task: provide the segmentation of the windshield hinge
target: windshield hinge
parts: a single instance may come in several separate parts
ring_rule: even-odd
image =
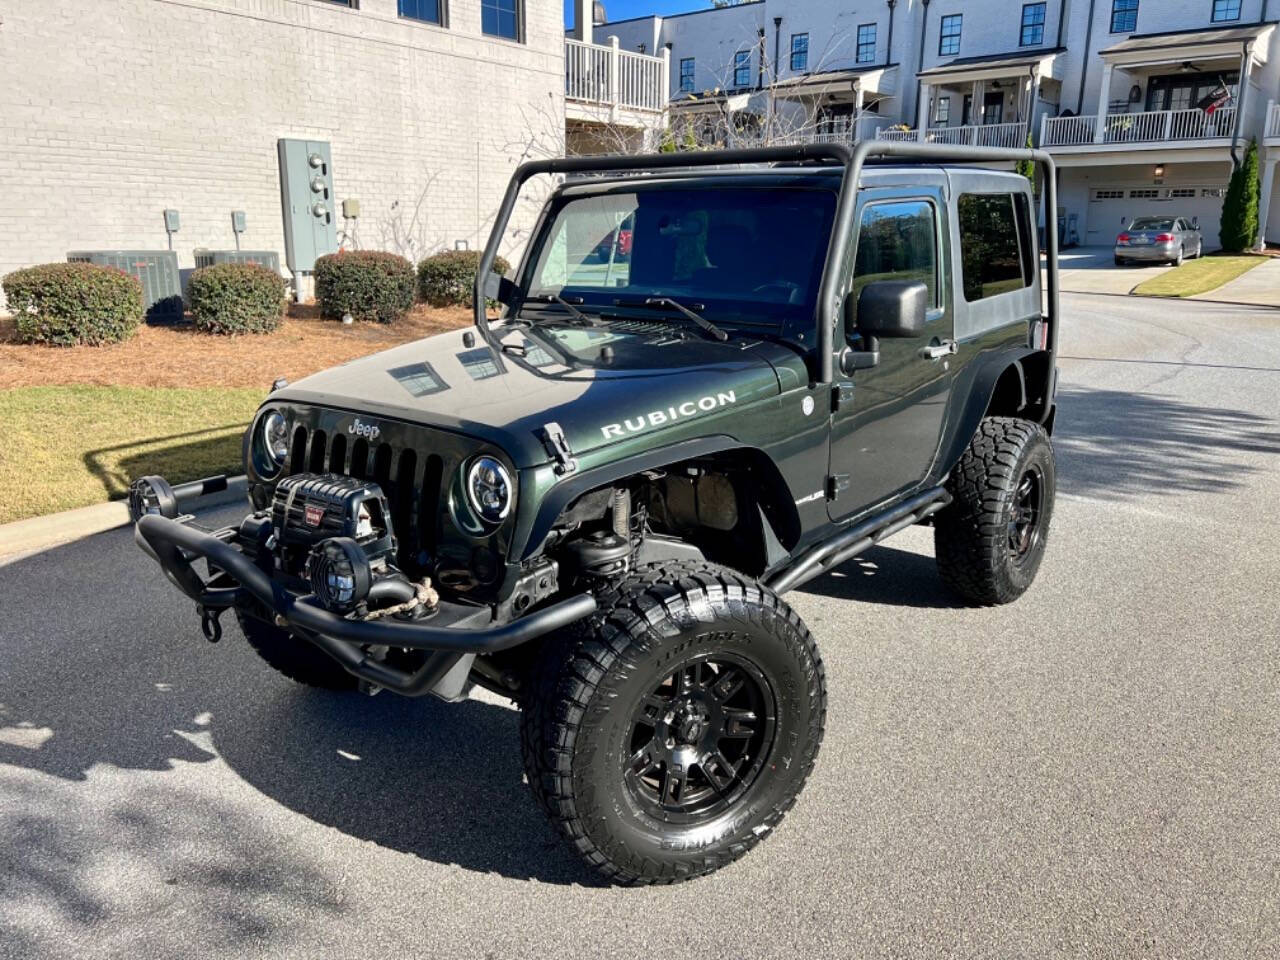
[[[571,473],[576,471],[578,464],[567,441],[563,430],[557,422],[550,422],[541,427],[541,439],[548,452],[556,461],[555,472],[560,475]]]
[[[833,384],[832,394],[832,411],[838,411],[852,404],[854,396],[854,385],[852,382],[844,381]]]
[[[838,499],[839,495],[850,487],[850,478],[849,474],[834,474],[827,477],[827,489],[826,491],[827,499],[833,501]]]

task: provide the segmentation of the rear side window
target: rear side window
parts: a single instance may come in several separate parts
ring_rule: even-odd
[[[923,282],[928,288],[930,305],[937,305],[937,272],[936,219],[933,204],[920,200],[872,203],[864,209],[857,237],[853,285],[854,300],[867,283],[883,280],[906,280]]]
[[[1033,268],[1028,204],[1023,194],[1002,193],[998,194],[961,194],[958,203],[964,297],[970,302],[1025,288],[1031,284]]]

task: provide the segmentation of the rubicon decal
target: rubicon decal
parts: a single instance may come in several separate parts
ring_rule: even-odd
[[[601,429],[604,438],[618,438],[652,429],[677,421],[714,411],[724,406],[736,403],[735,391],[729,390],[691,400],[663,409],[655,410],[633,418],[625,418],[622,422],[603,425]]]

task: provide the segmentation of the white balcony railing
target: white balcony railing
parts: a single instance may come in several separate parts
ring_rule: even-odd
[[[615,46],[595,45],[572,39],[565,39],[566,99],[591,104],[659,112],[664,109],[666,101],[665,63],[663,58],[620,50]]]
[[[1266,138],[1280,138],[1280,103],[1273,102],[1269,105],[1265,131]]]
[[[1099,137],[1098,117],[1094,115],[1046,118],[1042,130],[1042,147],[1078,146],[1096,143],[1112,144],[1195,141],[1230,137],[1234,126],[1236,108],[1220,108],[1210,115],[1199,109],[1152,111],[1133,113],[1110,114],[1102,118],[1103,126]]]
[[[873,115],[865,115],[856,120],[844,118],[822,122],[811,128],[797,131],[776,138],[776,143],[835,143],[851,145],[860,140],[875,139],[883,128],[893,122],[890,118]]]
[[[1026,125],[1021,122],[978,125],[967,125],[952,127],[933,126],[926,129],[924,141],[933,143],[951,145],[982,146],[1016,148],[1025,146],[1027,132]],[[880,130],[876,136],[883,140],[914,141],[918,139],[918,130]]]

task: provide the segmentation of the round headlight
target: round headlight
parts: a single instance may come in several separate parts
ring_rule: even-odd
[[[496,525],[507,517],[511,508],[513,495],[512,482],[508,471],[498,460],[489,456],[480,456],[473,461],[468,469],[466,479],[466,491],[471,508],[481,520]]]
[[[261,426],[262,447],[272,465],[277,469],[283,465],[287,457],[289,448],[288,425],[283,415],[277,411],[271,411],[263,419]]]
[[[369,563],[360,545],[351,538],[339,537],[322,540],[312,548],[307,561],[307,574],[314,594],[323,606],[332,612],[344,614],[353,610],[367,598],[371,587],[372,575]]]

